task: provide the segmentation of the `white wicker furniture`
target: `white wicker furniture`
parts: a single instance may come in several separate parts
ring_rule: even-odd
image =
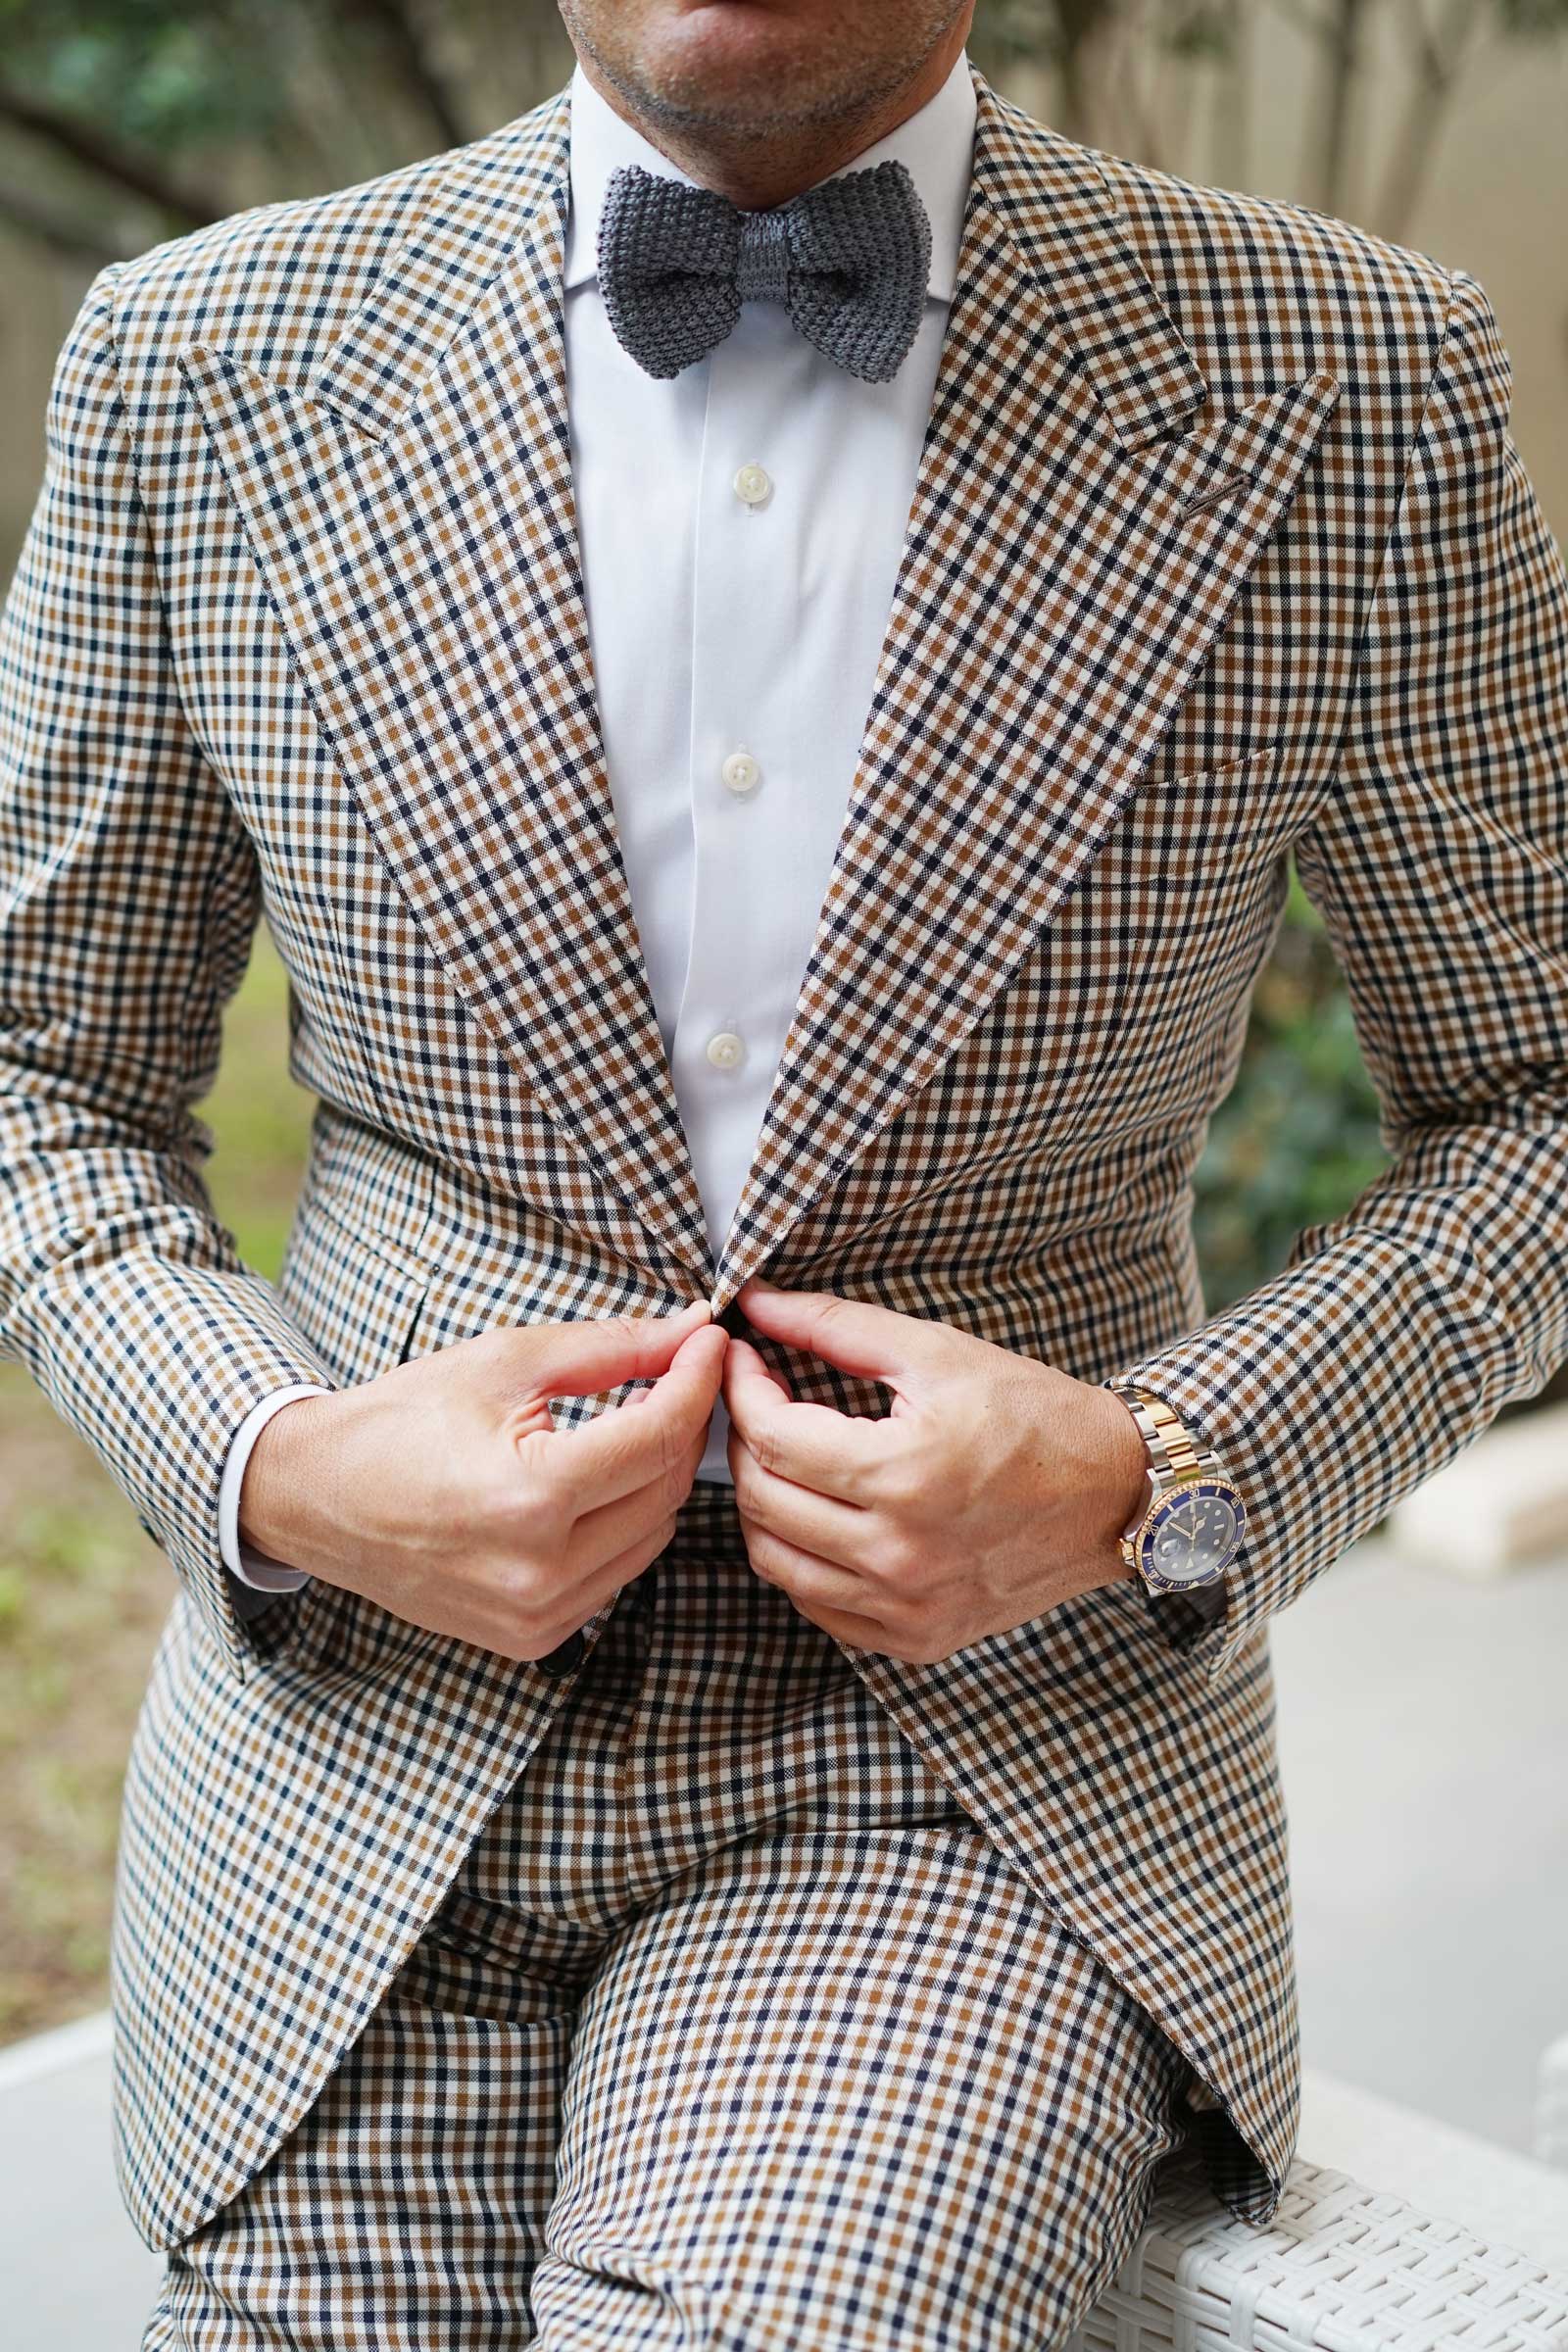
[[[1144,2238],[1073,2339],[1073,2352],[1568,2352],[1568,2281],[1544,2264],[1422,2214],[1404,2200],[1367,2188],[1348,2174],[1296,2161],[1275,2222],[1261,2231],[1235,2221],[1212,2200],[1192,2158],[1168,2165]],[[9,2339],[58,2352],[94,2352],[135,2341],[156,2293],[161,2265],[134,2237],[118,2200],[109,2155],[110,2034],[102,2015],[0,2052],[0,2266]],[[1482,2150],[1499,2177],[1493,2211],[1517,2203],[1522,2159]],[[1552,2080],[1568,2084],[1567,2040]],[[1442,2128],[1414,2119],[1422,2137]]]
[[[1541,2161],[1568,2171],[1568,2034],[1548,2045],[1542,2059],[1539,2077],[1536,2127],[1536,2154]]]
[[[1564,2352],[1568,2345],[1568,2280],[1521,2253],[1484,2242],[1457,2225],[1430,2220],[1401,2201],[1334,2171],[1296,2161],[1272,2224],[1251,2228],[1219,2208],[1195,2168],[1172,2167],[1139,2245],[1071,2340],[1070,2352]]]

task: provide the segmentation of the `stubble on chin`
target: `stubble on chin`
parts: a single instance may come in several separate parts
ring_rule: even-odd
[[[716,151],[754,141],[774,146],[830,133],[876,114],[915,79],[960,11],[952,0],[927,0],[895,59],[855,27],[851,9],[838,16],[833,37],[782,48],[769,62],[754,54],[723,54],[716,43],[638,41],[637,30],[656,11],[614,9],[621,39],[606,40],[591,0],[561,0],[563,16],[574,42],[637,119],[680,141],[697,141]]]

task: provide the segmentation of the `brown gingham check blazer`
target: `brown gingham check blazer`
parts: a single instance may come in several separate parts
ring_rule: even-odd
[[[1298,2123],[1298,2017],[1266,1624],[1407,1488],[1545,1377],[1568,1345],[1562,1061],[1568,974],[1568,577],[1508,432],[1509,364],[1476,280],[1307,209],[1192,184],[1056,136],[983,83],[960,268],[892,614],[835,867],[750,1179],[715,1267],[650,997],[605,781],[573,530],[559,303],[569,110],[564,92],[479,141],[339,193],[250,210],[97,274],[60,359],[48,415],[48,471],[0,639],[1,1334],[118,1478],[181,1577],[128,1770],[115,1955],[121,2168],[148,2238],[177,2239],[237,2191],[319,2092],[559,1702],[560,1683],[318,1584],[242,1618],[218,1551],[219,1472],[242,1415],[280,1382],[351,1383],[498,1323],[726,1306],[750,1270],[948,1322],[1093,1380],[1132,1373],[1204,1432],[1248,1494],[1252,1534],[1217,1615],[1112,1584],[932,1666],[846,1654],[1015,1867],[1191,2058],[1217,2182],[1250,2215],[1272,2212]],[[1347,972],[1393,1161],[1347,1214],[1301,1235],[1280,1278],[1207,1321],[1191,1243],[1189,1171],[1240,1054],[1250,985],[1276,932],[1292,846]],[[246,1269],[205,1192],[202,1098],[261,908],[292,979],[292,1068],[319,1098],[307,1175],[277,1286]],[[775,1350],[799,1393],[875,1413],[883,1392]]]

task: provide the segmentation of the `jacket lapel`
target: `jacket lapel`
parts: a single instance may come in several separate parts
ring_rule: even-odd
[[[718,1263],[715,1312],[977,1023],[1105,839],[1291,499],[1340,392],[1320,371],[1270,390],[1231,415],[1201,416],[1208,386],[1143,270],[1091,155],[1003,104],[980,78],[973,179],[952,310],[885,642],[847,812],[804,981],[748,1180]]]
[[[315,374],[296,386],[260,372],[243,355],[196,342],[178,359],[345,785],[455,987],[547,1110],[679,1264],[711,1286],[716,1312],[982,1017],[1113,825],[1299,482],[1340,389],[1321,371],[1276,387],[1233,413],[1205,416],[1206,381],[1150,282],[1091,155],[1004,105],[979,76],[975,165],[956,284],[887,633],[831,878],[751,1171],[714,1276],[704,1214],[641,950],[604,764],[576,544],[560,311],[569,107],[565,93],[445,162],[433,196]]]
[[[433,186],[433,198],[312,379],[298,389],[261,374],[241,356],[197,343],[179,360],[344,783],[455,987],[547,1110],[679,1264],[708,1284],[712,1268],[700,1197],[638,939],[602,751],[576,543],[561,315],[569,105],[564,93],[489,139],[460,151]]]

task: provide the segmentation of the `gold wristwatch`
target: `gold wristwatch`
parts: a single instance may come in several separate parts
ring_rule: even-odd
[[[1119,1538],[1123,1562],[1154,1592],[1180,1592],[1220,1581],[1234,1560],[1246,1534],[1244,1499],[1209,1449],[1201,1446],[1168,1404],[1133,1387],[1106,1382],[1136,1421],[1150,1456],[1150,1500]]]

